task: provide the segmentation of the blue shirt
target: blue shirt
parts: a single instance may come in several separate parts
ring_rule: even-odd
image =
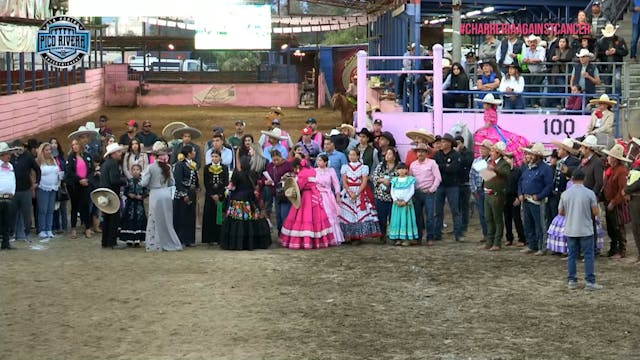
[[[526,167],[522,174],[518,184],[518,195],[536,195],[538,201],[542,201],[551,194],[553,183],[553,177],[551,167],[540,159],[536,164]]]
[[[270,162],[272,161],[270,152],[272,148],[275,148],[281,155],[284,160],[288,159],[288,152],[286,148],[279,143],[275,145],[271,145],[265,148],[264,149],[263,153],[266,159]]]
[[[318,155],[326,154],[329,160],[328,166],[334,169],[335,173],[342,187],[342,182],[340,179],[342,178],[341,174],[341,170],[342,166],[348,164],[347,159],[344,153],[335,150],[331,153],[323,152]]]

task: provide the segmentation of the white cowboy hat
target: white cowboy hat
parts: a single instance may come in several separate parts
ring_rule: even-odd
[[[573,154],[575,154],[579,151],[576,149],[574,149],[573,144],[574,146],[574,142],[573,140],[569,138],[565,138],[560,142],[556,140],[552,140],[551,143],[558,148],[561,148]]]
[[[88,130],[86,126],[80,126],[77,130],[73,132],[68,135],[68,139],[76,139],[84,135],[95,136],[97,135],[97,132],[93,130]]]
[[[623,146],[619,144],[615,144],[610,150],[602,150],[602,153],[622,161],[628,162],[632,162],[632,160],[628,159],[624,156],[624,150]]]
[[[294,207],[297,209],[300,207],[300,199],[301,197],[300,190],[296,181],[294,177],[287,177],[284,182],[284,194]]]
[[[166,154],[170,151],[169,150],[167,146],[164,142],[160,141],[156,141],[153,145],[151,149],[152,153],[157,154]]]
[[[581,57],[585,57],[594,58],[594,54],[589,51],[588,49],[582,48],[576,55],[576,57],[581,58]]]
[[[513,154],[511,153],[506,151],[506,145],[504,142],[500,141],[497,141],[491,148],[491,150],[496,151],[502,155],[505,156],[510,156]]]
[[[640,138],[634,137],[632,137],[632,143],[633,141],[636,145],[640,145]]]
[[[614,36],[615,33],[617,29],[618,28],[610,23],[609,23],[602,29],[601,30],[603,37],[608,38]]]
[[[119,211],[120,205],[120,198],[115,192],[108,188],[99,188],[91,191],[91,199],[94,205],[101,211],[107,214],[114,214]]]
[[[192,139],[196,139],[200,137],[201,137],[201,131],[195,128],[193,128],[189,126],[184,126],[186,127],[177,128],[173,130],[172,135],[174,139],[178,139],[182,137],[182,135],[186,133],[190,134]]]
[[[324,136],[329,137],[330,137],[338,135],[340,135],[340,131],[337,129],[333,128],[329,133]]]
[[[475,99],[475,101],[479,102],[492,104],[497,105],[503,104],[501,99],[495,99],[492,93],[488,93],[482,98],[484,99]]]
[[[442,61],[442,68],[451,68],[452,66],[452,62],[451,60],[447,58],[443,58]]]
[[[288,138],[287,136],[282,136],[282,130],[278,128],[276,128],[270,131],[261,131],[261,134],[277,139],[279,142]]]
[[[171,138],[175,129],[189,126],[186,123],[182,122],[172,122],[168,124],[163,128],[162,133],[163,137],[167,138]]]
[[[608,105],[612,106],[618,103],[616,102],[618,101],[612,100],[611,101],[607,94],[603,94],[597,99],[591,99],[589,102],[589,104],[602,103],[608,104]]]
[[[493,146],[493,144],[490,140],[486,139],[485,140],[484,139],[480,145],[480,146],[485,148],[489,150],[491,150]]]
[[[528,36],[526,40],[529,42],[534,41],[539,42],[540,40],[541,39],[537,36],[533,34],[532,34]]]
[[[426,143],[433,143],[435,140],[435,136],[423,128],[419,128],[421,129],[407,131],[405,135],[406,135],[406,137],[414,141],[415,141],[416,138],[421,138],[426,140]]]
[[[581,142],[576,140],[575,143],[579,144],[579,145],[594,149],[600,149],[605,146],[599,145],[598,145],[597,141],[597,137],[594,135],[589,135]]]
[[[104,153],[104,158],[107,158],[109,155],[114,153],[118,151],[124,151],[128,148],[126,146],[115,143],[113,143],[108,145],[107,144],[105,155]]]
[[[88,122],[85,124],[85,128],[90,131],[95,131],[93,132],[99,133],[99,128],[96,128],[95,123],[93,122]]]
[[[552,153],[546,149],[542,143],[538,142],[532,145],[531,148],[522,148],[521,150],[528,153],[535,155],[544,157],[548,156]]]
[[[5,142],[0,142],[0,154],[4,154],[10,152],[18,151],[20,149],[16,147],[11,147]]]

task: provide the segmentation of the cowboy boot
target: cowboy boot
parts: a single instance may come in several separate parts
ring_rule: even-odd
[[[102,231],[100,228],[100,218],[98,217],[92,217],[93,227],[92,226],[92,231],[96,233],[102,233]]]

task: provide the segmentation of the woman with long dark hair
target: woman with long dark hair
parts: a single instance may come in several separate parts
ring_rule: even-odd
[[[94,162],[90,155],[84,151],[82,146],[78,139],[73,139],[71,143],[71,148],[67,160],[65,176],[71,203],[71,237],[76,239],[77,235],[76,229],[77,221],[77,214],[80,213],[81,220],[85,227],[84,236],[89,238],[94,234],[91,230],[92,222],[90,212],[90,189],[89,178],[94,172]]]
[[[256,174],[251,171],[250,157],[242,157],[239,162],[240,166],[233,174],[229,186],[231,190],[229,198],[229,206],[227,210],[227,215],[223,223],[222,233],[226,235],[221,239],[221,248],[227,250],[243,250],[266,249],[271,245],[271,234],[269,225],[258,205],[258,191],[257,178]]]
[[[124,155],[123,160],[122,166],[123,172],[127,178],[127,179],[131,179],[133,177],[131,171],[131,166],[135,164],[141,166],[141,172],[145,171],[149,164],[149,160],[146,153],[142,152],[141,145],[138,139],[132,139],[129,144],[127,153]]]
[[[391,179],[398,176],[397,170],[397,166],[399,162],[399,156],[395,148],[388,148],[384,154],[384,161],[378,164],[372,176],[373,186],[373,192],[382,238],[386,242],[387,229],[390,219],[393,204],[393,200],[391,194]]]
[[[147,222],[145,241],[145,246],[147,251],[169,251],[182,250],[182,246],[173,225],[173,195],[175,183],[169,162],[168,148],[166,144],[158,140],[153,146],[152,150],[156,158],[153,164],[150,165],[144,173],[140,185],[144,187],[148,187],[150,191],[149,198],[149,214]]]
[[[447,76],[444,82],[443,89],[455,91],[469,91],[469,79],[463,67],[460,63],[453,63],[451,71]],[[443,94],[443,107],[448,108],[469,108],[469,94]]]
[[[206,191],[204,204],[202,224],[202,243],[215,244],[219,244],[222,236],[221,232],[224,215],[225,193],[229,180],[229,170],[227,166],[221,163],[221,153],[214,149],[211,153],[212,163],[204,169],[204,186]]]
[[[66,161],[64,156],[64,152],[61,145],[56,138],[52,138],[48,141],[51,145],[51,153],[58,167],[58,169],[61,174],[62,179],[60,183],[56,197],[56,206],[54,210],[52,226],[54,233],[64,233],[68,227],[68,223],[67,206],[69,198],[68,188],[64,179],[66,167]]]
[[[237,161],[236,162],[236,168],[239,168],[239,162],[242,157],[251,157],[253,153],[252,148],[253,143],[254,145],[254,140],[253,136],[249,134],[245,134],[241,139],[241,145],[238,147],[236,157]]]
[[[188,247],[195,245],[196,209],[196,203],[197,191],[199,187],[199,182],[197,170],[197,165],[194,159],[196,155],[195,148],[190,145],[185,145],[181,150],[184,159],[175,164],[173,173],[175,181],[176,190],[174,198],[174,227],[182,244]]]

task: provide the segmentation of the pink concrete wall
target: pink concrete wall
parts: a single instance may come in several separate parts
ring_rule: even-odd
[[[148,84],[149,91],[146,95],[138,96],[138,106],[173,105],[227,106],[269,106],[296,107],[298,103],[298,84],[285,84],[274,83],[270,84],[152,84]]]
[[[17,94],[0,97],[0,141],[9,141],[51,129],[83,118],[101,109],[103,98],[103,69],[98,69],[86,70],[85,83],[52,89]]]

